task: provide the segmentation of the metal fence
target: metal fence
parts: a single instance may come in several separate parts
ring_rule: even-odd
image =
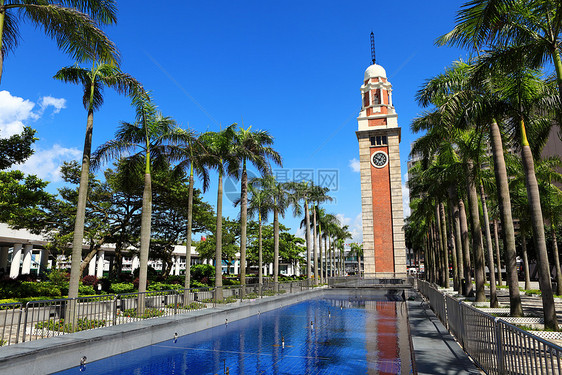
[[[433,286],[427,282],[418,279],[418,289],[429,301],[430,305],[440,319],[466,351],[481,368],[489,374],[511,374],[540,375],[547,374],[562,375],[562,347],[538,337],[513,325],[464,303],[460,302],[451,296],[442,294]]]
[[[309,289],[308,282],[305,280],[287,283],[250,284],[245,286],[226,286],[215,288],[198,288],[105,295],[28,302],[24,305],[20,303],[0,304],[0,346],[5,346],[86,330],[133,322],[145,319],[174,315],[196,310],[214,307],[221,304],[234,303],[250,303],[254,300],[285,293],[294,293]]]
[[[357,276],[334,277],[328,280],[328,285],[332,287],[356,288],[361,287],[390,286],[405,285],[412,282],[406,273],[387,273],[382,276],[379,274],[365,274],[361,276],[355,275]]]

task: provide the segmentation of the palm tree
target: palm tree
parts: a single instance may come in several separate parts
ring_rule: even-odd
[[[327,265],[326,268],[327,270],[329,264],[330,273],[326,272],[329,277],[335,277],[334,264],[334,253],[332,243],[332,241],[339,226],[339,221],[335,215],[331,214],[326,214],[324,215],[320,215],[319,219],[324,229],[323,231],[323,235],[328,242],[327,246],[325,246],[326,250]]]
[[[314,253],[314,271],[315,285],[318,285],[319,279],[322,279],[322,251],[321,230],[321,226],[320,222],[317,223],[317,214],[319,209],[319,205],[324,202],[333,200],[327,193],[329,192],[329,188],[319,186],[315,185],[311,185],[311,195],[310,200],[313,205],[313,223],[312,223],[314,243],[313,249]],[[319,255],[317,252],[316,243],[317,237],[319,244]],[[319,261],[317,256],[319,256]]]
[[[240,251],[240,281],[242,286],[245,286],[246,266],[246,255],[247,207],[248,202],[247,193],[248,188],[247,165],[248,162],[254,165],[262,174],[266,174],[270,172],[269,160],[274,161],[277,165],[281,165],[281,156],[271,146],[273,143],[273,137],[266,131],[251,131],[251,126],[246,129],[240,128],[235,134],[232,146],[232,152],[237,162],[230,164],[230,173],[237,178],[240,171],[241,177],[241,209],[240,218],[241,222]]]
[[[168,163],[172,149],[170,142],[176,142],[184,131],[176,127],[176,123],[172,118],[163,116],[152,101],[149,95],[140,95],[133,98],[133,104],[136,116],[134,123],[122,122],[116,132],[114,140],[110,140],[99,147],[94,154],[94,167],[101,162],[125,157],[126,162],[131,163],[144,170],[144,186],[142,204],[140,240],[140,251],[139,293],[145,292],[147,283],[147,271],[151,233],[152,199],[152,189],[151,170],[152,166],[164,165]],[[139,306],[139,312],[142,313],[143,305]]]
[[[298,216],[302,214],[301,201],[303,206],[305,218],[305,228],[307,252],[307,279],[309,283],[312,276],[311,259],[311,248],[310,223],[309,204],[311,193],[311,189],[309,183],[305,181],[299,182],[289,182],[287,186],[291,193],[289,195],[289,201],[293,208],[293,212],[294,216]]]
[[[349,255],[357,257],[358,265],[358,274],[362,276],[362,264],[361,266],[363,255],[363,244],[354,243],[350,243],[350,251]]]
[[[83,153],[77,209],[73,238],[71,273],[69,287],[69,298],[77,298],[80,276],[80,264],[82,260],[82,253],[85,213],[88,190],[88,182],[90,170],[90,161],[92,141],[94,112],[100,108],[103,103],[103,86],[114,88],[118,93],[132,95],[143,90],[140,83],[128,74],[124,73],[118,68],[109,64],[94,64],[91,71],[76,66],[66,67],[57,72],[54,78],[67,82],[83,85],[83,104],[87,112],[87,122]]]
[[[190,287],[191,246],[192,240],[193,204],[194,184],[194,173],[196,173],[202,183],[203,193],[208,189],[210,180],[208,171],[208,167],[211,167],[214,160],[207,153],[206,147],[200,135],[198,137],[192,130],[185,130],[180,133],[181,156],[179,156],[180,161],[177,167],[189,171],[188,212],[186,234],[186,270],[184,286],[184,304],[187,304],[190,295],[188,291]]]
[[[277,287],[279,272],[279,216],[284,217],[289,204],[288,196],[287,185],[283,183],[278,183],[273,176],[269,175],[263,177],[263,187],[272,206],[273,214],[274,236],[274,277],[275,289]]]
[[[494,163],[494,170],[502,227],[502,236],[505,253],[506,274],[509,287],[510,303],[510,316],[523,316],[522,308],[518,284],[516,261],[515,235],[512,216],[511,204],[501,131],[497,119],[503,117],[502,109],[504,108],[490,80],[480,81],[473,80],[473,68],[468,64],[458,60],[446,72],[435,77],[427,82],[423,89],[418,92],[418,100],[424,107],[436,102],[439,104],[440,113],[447,121],[454,120],[456,127],[464,128],[468,125],[483,124],[487,124]],[[469,245],[463,235],[463,247]],[[461,208],[461,225],[463,225],[463,212]],[[458,122],[458,118],[472,121]],[[462,200],[459,200],[459,208],[463,207]],[[469,280],[465,278],[465,285],[470,285]],[[486,129],[482,125],[478,129]]]
[[[562,174],[556,171],[556,168],[562,167],[562,160],[558,157],[551,157],[537,162],[537,175],[541,190],[541,196],[543,200],[542,206],[546,208],[552,239],[552,252],[555,265],[557,286],[556,295],[562,295],[562,272],[560,264],[556,230],[560,215],[560,209],[562,205],[562,191],[552,182],[562,182]]]
[[[212,165],[217,170],[218,174],[216,233],[215,234],[216,241],[215,264],[215,275],[216,299],[222,299],[222,209],[223,187],[223,176],[230,169],[230,165],[236,162],[233,156],[232,149],[232,145],[235,136],[235,132],[234,128],[236,123],[218,132],[207,132],[202,134],[200,138],[203,143],[206,147],[208,157],[213,160]]]
[[[270,197],[265,189],[266,183],[265,179],[255,178],[250,181],[248,188],[250,194],[250,198],[248,202],[248,212],[251,217],[257,216],[258,220],[258,276],[259,284],[263,285],[263,264],[262,241],[262,234],[263,220],[267,220],[267,217],[273,206]]]
[[[59,48],[70,54],[72,58],[80,62],[97,60],[108,63],[116,63],[118,59],[118,52],[115,46],[99,28],[97,24],[114,24],[116,20],[116,5],[114,0],[29,0],[25,1],[17,0],[1,0],[0,5],[0,83],[2,76],[3,59],[10,52],[14,50],[20,40],[19,29],[19,22],[29,21],[39,28],[44,29],[44,34],[55,40]]]
[[[483,0],[471,0],[463,5],[457,16],[457,23],[452,31],[440,37],[436,43],[440,45],[446,45],[457,46],[477,50],[489,47],[493,48],[490,54],[485,58],[483,62],[494,69],[500,65],[515,70],[520,69],[520,62],[523,55],[526,60],[526,66],[530,68],[541,68],[549,58],[555,68],[559,94],[562,101],[562,61],[560,56],[562,41],[562,15],[559,1]]]

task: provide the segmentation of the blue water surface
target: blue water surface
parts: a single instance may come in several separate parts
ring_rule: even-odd
[[[66,375],[73,374],[133,375],[216,374],[349,374],[410,374],[411,370],[406,314],[403,302],[377,301],[367,297],[360,298],[354,295],[329,296],[300,303],[220,326],[94,362],[58,373]]]

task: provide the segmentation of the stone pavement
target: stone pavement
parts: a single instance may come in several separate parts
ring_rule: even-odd
[[[408,291],[409,296],[415,296],[415,300],[408,300],[407,302],[411,336],[415,360],[415,366],[418,374],[483,374],[473,363],[428,306],[415,291]]]

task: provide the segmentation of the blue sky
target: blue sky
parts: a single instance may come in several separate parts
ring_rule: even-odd
[[[410,121],[421,112],[414,100],[415,92],[426,79],[440,72],[454,60],[466,57],[465,52],[452,48],[434,46],[434,39],[452,29],[460,2],[447,0],[378,2],[370,1],[327,2],[323,1],[185,1],[150,2],[126,0],[119,2],[118,24],[104,29],[121,50],[123,70],[141,81],[163,113],[174,118],[182,126],[200,131],[213,130],[235,123],[269,131],[275,138],[275,147],[283,157],[283,169],[290,175],[302,170],[312,171],[317,179],[319,175],[337,177],[337,190],[332,193],[335,202],[326,205],[327,211],[338,215],[353,229],[355,241],[361,239],[361,219],[359,173],[353,170],[353,161],[358,159],[358,146],[355,133],[361,102],[359,91],[365,70],[370,64],[369,32],[375,32],[377,62],[384,67],[393,86],[393,98],[402,132],[401,153],[402,175],[407,174],[406,164],[411,142],[417,137],[409,131]],[[36,155],[23,166],[24,170],[52,182],[52,191],[61,184],[56,170],[62,161],[81,157],[86,118],[79,87],[56,81],[51,78],[60,68],[74,63],[37,29],[27,23],[21,29],[21,42],[13,54],[6,57],[0,92],[0,134],[4,135],[24,124],[37,129]],[[133,121],[133,113],[128,99],[106,89],[105,103],[94,117],[94,148],[112,138],[119,121]],[[233,219],[239,213],[226,198],[224,213]],[[296,231],[299,221],[289,211],[284,223]],[[205,196],[209,203],[216,205],[216,183]]]

